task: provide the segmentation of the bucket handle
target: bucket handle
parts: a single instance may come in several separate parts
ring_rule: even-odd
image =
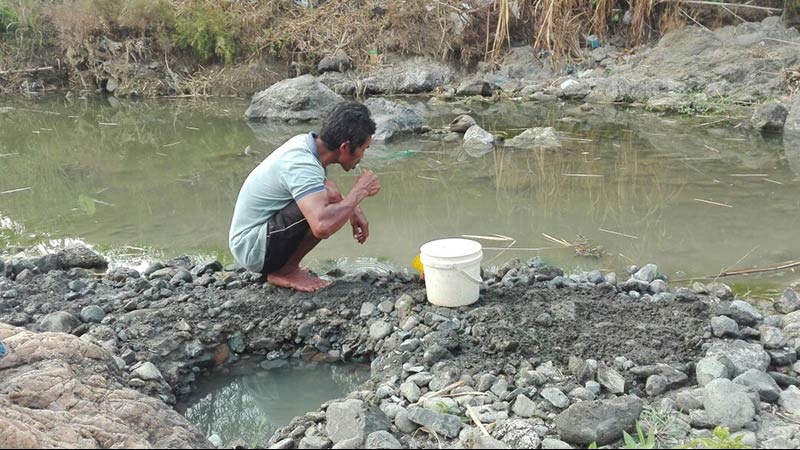
[[[459,267],[455,265],[447,266],[441,266],[437,265],[434,267],[441,269],[447,269],[454,270],[470,281],[479,285],[484,281],[479,277],[475,277],[463,270]]]

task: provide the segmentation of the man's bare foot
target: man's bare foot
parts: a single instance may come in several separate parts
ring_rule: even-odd
[[[329,285],[329,283],[299,268],[297,268],[286,273],[276,273],[268,274],[267,279],[269,283],[277,286],[291,288],[303,292],[315,292]]]

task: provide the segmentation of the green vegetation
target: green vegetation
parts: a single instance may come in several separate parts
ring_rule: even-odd
[[[636,423],[637,440],[626,432],[623,431],[623,440],[625,449],[652,449],[656,448],[654,429],[651,428],[647,436],[645,438],[640,422]]]
[[[5,33],[11,31],[16,25],[19,19],[15,11],[4,1],[0,1],[0,33]]]
[[[701,438],[695,439],[683,446],[678,447],[682,449],[695,449],[699,448],[710,449],[749,449],[750,447],[742,443],[742,435],[732,439],[729,428],[717,426],[714,431],[712,437],[708,438]]]
[[[161,50],[208,62],[230,63],[253,58],[267,52],[293,61],[316,60],[341,47],[359,64],[369,65],[369,50],[429,55],[471,63],[482,60],[495,61],[504,54],[510,44],[529,43],[552,54],[555,59],[580,57],[590,35],[597,36],[601,45],[612,33],[626,36],[629,46],[637,46],[664,31],[684,24],[680,8],[671,2],[657,2],[653,0],[535,0],[516,2],[505,0],[486,2],[451,0],[431,3],[423,0],[389,0],[379,3],[330,0],[311,8],[301,8],[288,1],[270,0],[257,2],[190,0],[1,0],[0,5],[0,24],[6,29],[17,21],[27,33],[16,38],[31,39],[34,34],[46,39],[46,44],[63,51],[84,48],[101,36],[117,42],[132,38],[155,38]],[[725,11],[707,19],[711,23],[725,23]]]
[[[728,428],[719,426],[715,428],[712,436],[708,438],[698,438],[679,446],[674,446],[672,439],[676,437],[674,425],[670,419],[671,414],[655,411],[650,411],[648,417],[643,417],[643,421],[637,421],[636,428],[636,437],[631,436],[627,432],[623,432],[623,449],[646,449],[665,448],[688,449],[747,449],[752,448],[742,443],[742,436],[732,438]],[[645,421],[655,425],[650,427],[647,436],[645,436],[642,426]],[[659,432],[670,431],[669,440],[663,440],[659,438]],[[595,441],[588,446],[589,449],[606,448],[597,446]]]
[[[178,46],[192,50],[201,62],[207,62],[216,57],[227,63],[233,62],[237,53],[237,44],[231,32],[227,17],[219,4],[215,2],[194,2],[178,14],[174,37],[174,41]]]

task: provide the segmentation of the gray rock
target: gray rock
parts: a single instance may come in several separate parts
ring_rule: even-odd
[[[653,375],[647,378],[645,392],[650,396],[657,396],[663,394],[667,389],[668,384],[668,380],[664,377],[660,375]]]
[[[782,348],[787,344],[786,339],[782,331],[778,328],[767,326],[763,326],[759,328],[761,335],[761,342],[764,347],[768,349],[778,349]]]
[[[740,334],[738,325],[736,321],[726,316],[718,316],[712,318],[711,321],[712,331],[715,336],[723,338],[735,337],[739,337]]]
[[[633,277],[638,280],[643,281],[649,284],[653,282],[656,278],[658,274],[658,267],[653,264],[648,264],[643,267],[633,274]]]
[[[447,349],[442,346],[438,344],[434,344],[425,350],[423,357],[423,361],[425,365],[431,366],[444,359],[448,357],[450,353]]]
[[[455,416],[447,414],[442,414],[414,406],[408,407],[408,419],[412,422],[430,429],[447,438],[454,438],[458,436],[463,425],[459,419]]]
[[[399,441],[390,433],[386,431],[377,431],[368,435],[365,444],[365,449],[399,449],[403,448]]]
[[[753,127],[764,132],[770,132],[774,133],[783,131],[789,112],[787,108],[783,105],[778,103],[771,103],[760,106],[754,113],[750,121]]]
[[[84,246],[78,245],[74,245],[66,248],[58,253],[58,256],[61,261],[61,265],[64,270],[72,268],[97,269],[106,269],[108,266],[108,261],[98,254]]]
[[[696,370],[696,377],[699,385],[704,386],[716,379],[729,379],[733,378],[736,372],[736,368],[731,360],[726,355],[718,355],[704,358],[697,363]]]
[[[735,370],[733,376],[738,376],[751,369],[757,369],[761,371],[766,371],[770,362],[770,357],[759,344],[750,344],[744,341],[737,340],[730,342],[721,342],[713,344],[706,352],[706,357],[711,357],[720,355],[725,356],[733,363]]]
[[[356,439],[362,442],[373,432],[388,430],[390,426],[389,419],[379,408],[366,404],[360,400],[350,399],[343,402],[336,402],[329,405],[326,411],[326,433],[334,444],[351,439]]]
[[[695,410],[703,408],[703,396],[705,392],[703,389],[697,389],[678,393],[676,397],[676,405],[679,411],[686,413]]]
[[[464,133],[471,127],[477,123],[474,118],[468,115],[460,115],[453,120],[449,126],[450,131],[460,133]]]
[[[400,60],[379,68],[368,77],[362,80],[368,94],[415,94],[429,92],[450,82],[454,77],[453,71],[443,63],[420,57]]]
[[[408,434],[414,433],[419,427],[419,425],[413,422],[408,419],[408,412],[405,408],[398,412],[394,420],[395,426],[402,432]]]
[[[530,421],[521,419],[509,419],[498,423],[492,432],[492,436],[512,448],[522,448],[535,449],[539,447],[541,443],[541,439],[536,431],[536,427]]]
[[[512,148],[517,148],[535,150],[560,150],[562,147],[560,134],[554,128],[550,127],[546,128],[536,127],[527,130],[515,137],[505,142],[505,147]]]
[[[590,272],[589,272],[587,276],[588,281],[593,284],[599,284],[605,282],[606,280],[601,271],[599,270],[594,270]]]
[[[489,83],[480,77],[474,77],[474,78],[465,80],[460,84],[456,90],[456,96],[479,96],[490,97],[493,93],[492,89]]]
[[[257,120],[267,121],[272,120],[305,122],[324,118],[334,109],[336,105],[344,101],[342,97],[317,80],[311,75],[304,75],[300,77],[279,81],[265,90],[254,94],[250,105],[245,113],[246,118],[252,121]]]
[[[418,385],[413,382],[407,381],[400,385],[400,391],[401,395],[411,403],[416,403],[420,399],[421,395],[421,391]]]
[[[490,436],[485,436],[481,434],[474,438],[471,448],[476,449],[487,449],[491,450],[495,449],[499,450],[504,449],[508,449],[512,448],[511,446]]]
[[[378,310],[385,314],[388,314],[392,312],[394,308],[394,303],[388,300],[385,300],[387,301],[381,302],[378,306]]]
[[[412,352],[419,348],[422,344],[422,341],[419,339],[413,338],[415,339],[410,339],[405,341],[398,347],[400,351],[407,352]]]
[[[351,68],[351,60],[347,54],[342,49],[338,49],[333,55],[324,57],[317,65],[318,72],[323,73],[332,71],[339,72],[345,72]]]
[[[541,447],[542,450],[569,450],[573,448],[567,443],[557,439],[549,438],[545,438],[547,439],[542,440]]]
[[[597,381],[608,391],[613,394],[623,394],[625,391],[625,379],[616,371],[610,368],[603,363],[599,363],[597,373]]]
[[[663,294],[668,293],[668,288],[669,290],[668,284],[663,280],[657,279],[650,283],[649,288],[649,292],[655,295]]]
[[[220,271],[223,269],[222,263],[215,259],[210,258],[204,260],[200,263],[196,265],[192,268],[191,273],[194,277],[198,277]]]
[[[781,390],[775,380],[766,373],[755,369],[751,369],[734,379],[734,383],[740,384],[751,388],[758,393],[761,400],[770,403],[777,401],[781,395]]]
[[[800,416],[800,389],[795,386],[790,386],[780,394],[779,405],[787,412],[793,416],[797,417]]]
[[[752,305],[746,302],[740,300],[736,300],[731,303],[730,307],[731,311],[734,315],[734,319],[739,323],[743,325],[752,326],[763,320],[762,314]]]
[[[480,392],[488,392],[497,381],[497,377],[491,374],[483,374],[479,379],[477,389]]]
[[[592,401],[597,400],[597,395],[591,391],[583,387],[578,387],[569,392],[568,397],[572,399],[583,401]]]
[[[643,401],[634,397],[620,397],[615,399],[590,402],[582,402],[574,404],[556,418],[555,424],[561,439],[573,445],[586,446],[595,441],[598,445],[606,445],[621,439],[624,430],[632,430],[642,411]]]
[[[372,316],[375,312],[377,309],[376,305],[372,303],[366,302],[361,305],[360,313],[360,317],[364,318],[368,318]]]
[[[706,285],[706,290],[712,295],[723,301],[733,300],[734,295],[730,287],[726,284],[718,282],[711,282]]]
[[[319,436],[306,436],[301,439],[298,448],[301,449],[326,449],[331,447],[331,441],[325,437]]]
[[[782,314],[788,314],[796,311],[800,309],[800,296],[791,288],[787,288],[784,292],[782,297],[779,301],[774,304],[775,310]]]
[[[756,411],[752,401],[748,395],[745,387],[725,379],[717,379],[706,385],[706,392],[703,399],[703,404],[710,421],[721,426],[728,427],[732,432],[740,430],[754,419]]]
[[[708,414],[705,410],[692,410],[689,414],[689,423],[692,428],[701,429],[714,429],[716,425],[711,419]]]
[[[36,260],[34,264],[38,268],[41,273],[45,273],[56,270],[60,270],[63,268],[61,258],[56,254],[49,254],[43,256]],[[0,261],[0,277],[5,273],[4,268],[2,261]]]
[[[376,131],[373,135],[374,142],[387,142],[398,136],[406,134],[412,134],[421,132],[428,126],[422,110],[419,107],[393,102],[383,98],[374,97],[369,99],[364,103],[372,113],[372,117],[376,124]]]
[[[140,379],[144,381],[161,380],[164,378],[158,368],[153,364],[149,362],[145,362],[142,364],[131,373],[131,377]]]
[[[81,321],[71,314],[63,311],[59,311],[48,314],[39,323],[39,330],[45,332],[50,332],[69,333],[73,330],[81,325]]]
[[[82,309],[80,314],[81,318],[84,322],[100,323],[106,315],[103,309],[95,305],[91,305]]]
[[[371,325],[369,330],[370,338],[377,340],[383,339],[391,334],[393,328],[392,324],[381,320],[378,320]]]
[[[547,401],[557,408],[564,409],[568,407],[570,403],[569,398],[560,390],[554,387],[549,387],[542,390],[540,394]]]
[[[335,450],[341,449],[343,450],[354,449],[359,449],[363,446],[365,439],[357,437],[348,439],[335,444],[331,448]]]
[[[517,396],[517,397],[511,410],[518,416],[525,418],[529,418],[533,416],[537,408],[535,403],[525,395],[521,394]]]
[[[495,138],[494,135],[485,130],[476,124],[471,127],[465,132],[464,139],[464,144],[472,146],[482,146],[491,149],[495,142]]]

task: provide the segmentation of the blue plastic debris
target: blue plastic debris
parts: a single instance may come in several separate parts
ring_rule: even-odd
[[[0,343],[0,359],[1,359],[7,355],[7,351],[5,346],[1,340]]]

